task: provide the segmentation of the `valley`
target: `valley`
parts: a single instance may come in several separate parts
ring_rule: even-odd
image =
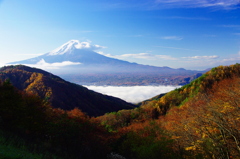
[[[197,73],[193,72],[193,74],[184,75],[178,74],[174,75],[170,75],[159,73],[150,73],[146,72],[140,73],[93,73],[88,73],[80,74],[82,73],[74,74],[59,74],[63,79],[82,85],[90,85],[103,86],[107,85],[112,86],[133,86],[162,85],[183,85],[188,84],[193,80],[201,76],[205,71],[198,71],[202,73]]]
[[[13,65],[20,64],[38,68],[43,69],[57,75],[66,80],[71,82],[76,83],[83,85],[109,85],[116,86],[157,85],[184,85],[189,83],[193,80],[202,75],[205,71],[188,70],[181,68],[175,69],[165,66],[161,67],[146,65],[139,64],[113,58],[102,55],[93,50],[89,49],[86,43],[75,40],[70,40],[61,46],[49,52],[34,58],[9,63],[10,65],[15,64]]]
[[[0,0],[0,159],[240,159],[240,13],[240,0],[87,0]]]
[[[160,94],[147,100],[141,102],[136,105],[132,105],[119,99],[93,92],[81,86],[67,82],[54,75],[42,70],[21,65],[2,67],[0,71],[1,82],[0,83],[0,115],[1,119],[0,124],[1,128],[0,135],[0,146],[5,149],[9,146],[10,150],[0,154],[0,157],[13,156],[18,156],[11,151],[21,152],[24,159],[28,156],[34,156],[37,158],[46,158],[46,157],[67,159],[68,158],[88,158],[92,159],[97,158],[131,158],[142,159],[148,157],[153,159],[178,158],[196,158],[209,159],[222,157],[225,158],[239,158],[239,129],[240,125],[239,116],[239,98],[240,64],[226,66],[220,66],[212,69],[190,83],[167,93]],[[75,101],[79,101],[79,107],[58,107],[54,106],[54,100],[66,100],[68,106]],[[108,107],[107,113],[94,114],[91,109],[86,110],[87,107],[91,108],[95,106],[94,110],[103,111]],[[66,99],[59,92],[65,92]],[[109,110],[113,108],[118,110],[115,111]],[[81,92],[80,96],[75,95]],[[58,91],[54,90],[58,87]],[[70,95],[74,95],[73,99]],[[77,93],[78,88],[80,92]]]
[[[169,92],[177,88],[182,87],[180,86],[176,86],[166,85],[168,86],[160,85],[155,85],[137,86],[105,86],[87,85],[82,85],[90,90],[91,90],[95,91],[99,93],[108,95],[112,96],[117,97],[123,100],[131,103],[136,104],[149,99],[157,95]]]
[[[174,69],[167,67],[159,67],[137,64],[106,57],[95,52],[82,49],[83,43],[73,40],[50,52],[35,58],[18,62],[23,64],[7,66],[0,68],[0,115],[1,119],[0,146],[6,148],[6,141],[12,140],[11,148],[23,152],[27,155],[33,155],[56,158],[86,158],[93,159],[98,158],[123,159],[127,158],[142,159],[148,158],[155,159],[177,159],[200,158],[198,159],[235,158],[240,158],[239,144],[240,140],[239,136],[240,132],[239,99],[240,64],[216,67],[206,71],[197,71],[181,69]],[[37,66],[48,63],[48,66],[55,66],[45,70],[24,65]],[[37,147],[31,147],[37,143]],[[59,66],[64,63],[64,67]],[[114,93],[117,97],[113,97]]]
[[[18,65],[14,66],[8,66],[0,68],[0,80],[3,81],[9,80],[11,84],[19,90],[39,96],[47,102],[51,104],[54,108],[58,108],[66,110],[71,110],[77,107],[90,116],[97,116],[102,115],[106,113],[123,109],[131,109],[135,107],[134,105],[126,102],[118,98],[101,94],[87,89],[87,88],[64,80],[57,76],[43,70],[29,67],[22,65]]]

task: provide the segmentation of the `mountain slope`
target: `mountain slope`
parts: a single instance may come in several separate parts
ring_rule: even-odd
[[[116,130],[120,132],[125,132],[124,137],[129,136],[120,144],[119,153],[128,158],[142,158],[140,157],[131,156],[132,154],[137,155],[148,148],[149,150],[143,153],[147,156],[152,155],[157,159],[161,153],[157,150],[162,150],[162,145],[174,143],[168,147],[173,149],[176,156],[171,158],[201,158],[207,159],[218,158],[240,158],[240,149],[239,145],[240,139],[240,90],[240,64],[226,66],[220,66],[212,69],[202,76],[189,84],[180,88],[170,92],[163,96],[158,96],[145,102],[138,108],[130,110],[122,110],[115,113],[107,114],[96,119],[111,131]],[[140,143],[140,139],[144,139],[144,142]],[[166,142],[166,138],[172,141]],[[125,152],[121,149],[129,150]],[[162,144],[158,145],[159,141]],[[164,158],[169,158],[171,157],[161,157]]]
[[[80,66],[95,65],[100,65],[98,64],[104,65],[108,64],[119,65],[136,65],[128,62],[116,59],[107,57],[99,54],[88,48],[90,47],[88,43],[84,42],[80,42],[77,40],[70,40],[70,41],[57,48],[52,51],[40,56],[22,61],[14,62],[11,64],[35,64],[43,60],[48,63],[53,63],[67,61],[75,62],[79,62]]]
[[[198,100],[197,96],[204,94],[205,97],[210,96],[214,93],[212,87],[220,83],[225,80],[235,81],[240,82],[240,64],[236,64],[229,66],[220,66],[212,69],[190,83],[167,93],[158,95],[148,100],[142,102],[138,104],[138,108],[131,110],[122,110],[118,112],[118,118],[121,119],[122,117],[126,118],[126,114],[130,115],[128,122],[137,121],[137,122],[142,121],[150,120],[160,118],[158,117],[164,116],[173,109],[177,108],[177,109],[194,100],[194,101]],[[133,114],[137,118],[131,119],[131,117]],[[125,123],[123,125],[127,125],[130,123]],[[225,86],[221,86],[219,89]],[[122,125],[118,123],[117,125]]]
[[[159,115],[165,115],[172,108],[176,106],[181,106],[183,105],[190,100],[195,98],[198,94],[207,92],[207,91],[211,90],[212,87],[222,81],[226,79],[230,79],[235,78],[239,79],[240,77],[240,67],[239,63],[234,65],[228,66],[220,66],[212,69],[201,76],[194,80],[189,84],[183,86],[170,92],[163,96],[159,96],[159,98],[154,98],[142,103],[141,107],[147,107],[151,108],[154,104],[154,108],[158,111]]]
[[[92,72],[97,73],[95,72],[108,73],[110,72],[133,73],[135,72],[148,74],[150,73],[154,73],[172,75],[192,75],[200,71],[193,71],[182,69],[174,69],[167,67],[160,67],[145,65],[138,64],[136,63],[132,63],[125,61],[105,56],[98,53],[93,50],[101,47],[97,45],[91,45],[86,42],[80,42],[77,40],[71,40],[56,49],[52,51],[37,57],[21,61],[13,62],[9,64],[30,64],[35,65],[52,64],[56,63],[60,64],[64,62],[68,62],[70,64],[66,68],[68,69],[67,73],[72,72],[77,72],[81,73],[83,72],[87,73]]]
[[[129,109],[134,108],[134,105],[128,103],[118,98],[100,94],[90,90],[84,87],[65,81],[59,77],[52,74],[39,69],[29,67],[21,65],[11,66],[4,67],[0,69],[0,79],[3,80],[9,79],[12,84],[19,89],[27,92],[31,92],[38,95],[51,103],[52,107],[59,108],[66,110],[70,110],[76,107],[80,109],[84,112],[91,116],[95,116],[102,115],[106,113],[123,109]]]

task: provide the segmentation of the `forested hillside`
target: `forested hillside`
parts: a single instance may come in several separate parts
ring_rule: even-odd
[[[0,149],[0,158],[9,159],[28,159],[32,158],[36,159],[40,158],[43,159],[54,158],[58,159],[65,158],[88,158],[93,159],[97,157],[105,158],[110,150],[108,142],[111,138],[111,134],[106,131],[100,126],[90,121],[90,119],[80,110],[76,108],[70,111],[66,111],[59,109],[55,109],[38,97],[33,94],[26,93],[18,90],[11,85],[9,81],[4,82],[0,82]]]
[[[40,69],[33,68],[22,65],[17,65],[15,66],[10,66],[4,67],[0,69],[0,79],[3,81],[9,79],[14,86],[20,90],[27,92],[32,93],[39,96],[43,99],[51,104],[55,108],[60,108],[66,110],[71,110],[75,108],[75,107],[80,109],[87,114],[91,116],[97,116],[102,115],[108,112],[117,111],[123,109],[131,109],[135,107],[135,106],[122,100],[121,99],[105,95],[89,90],[82,86],[68,82],[64,80],[59,77],[47,72]]]
[[[220,66],[211,70],[199,78],[189,84],[170,92],[163,96],[158,96],[148,101],[142,103],[140,107],[132,110],[124,110],[114,113],[107,114],[96,119],[110,131],[119,131],[130,136],[121,143],[124,147],[128,147],[128,151],[118,151],[129,158],[144,158],[141,153],[146,153],[145,155],[151,158],[171,158],[169,157],[178,158],[240,158],[240,98],[240,64],[228,66]],[[170,150],[174,151],[175,157],[170,153],[164,152],[166,149],[171,152]],[[137,138],[143,139],[143,142],[136,141]],[[166,153],[161,157],[161,153]],[[145,147],[146,151],[142,152]]]
[[[1,120],[0,145],[4,150],[8,147],[13,150],[23,152],[19,158],[30,158],[27,156],[38,156],[34,158],[61,158],[65,159],[70,158],[85,158],[132,159],[195,159],[236,159],[240,158],[240,90],[240,64],[228,66],[220,66],[211,70],[191,83],[166,94],[157,96],[147,101],[141,103],[140,107],[129,110],[121,110],[117,112],[108,113],[102,116],[96,117],[87,117],[81,110],[77,109],[66,111],[59,109],[52,108],[49,104],[34,95],[20,91],[13,87],[9,81],[0,82],[0,114]],[[10,158],[14,151],[3,151],[6,153],[0,153],[1,156]]]

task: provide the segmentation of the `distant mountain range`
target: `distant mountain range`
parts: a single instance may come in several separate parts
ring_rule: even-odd
[[[112,65],[116,66],[125,65],[132,65],[132,63],[112,58],[107,57],[99,54],[89,49],[88,48],[84,42],[82,43],[77,40],[71,40],[58,48],[52,51],[37,57],[21,61],[10,63],[13,64],[35,64],[43,62],[50,63],[60,63],[66,61],[78,64],[78,67],[83,67],[95,65]]]
[[[13,62],[9,64],[25,64],[32,65],[51,64],[66,65],[60,69],[62,74],[65,70],[67,74],[72,72],[77,73],[146,73],[144,74],[154,73],[168,75],[192,75],[199,72],[198,71],[186,70],[182,68],[178,69],[174,69],[167,67],[160,67],[145,65],[134,63],[129,62],[117,59],[108,57],[100,54],[94,51],[92,51],[94,46],[89,46],[89,43],[84,42],[80,42],[77,40],[72,40],[52,51],[37,57],[21,61]]]
[[[82,86],[68,82],[64,80],[59,77],[47,72],[40,69],[33,68],[22,65],[17,65],[15,66],[7,66],[0,69],[0,80],[4,81],[9,79],[12,84],[18,89],[26,92],[35,94],[39,96],[47,101],[55,108],[60,108],[66,110],[71,110],[75,108],[75,107],[80,109],[87,114],[91,116],[97,116],[102,115],[108,112],[111,112],[123,109],[131,109],[135,107],[135,105],[126,102],[118,98],[101,94],[90,90]]]

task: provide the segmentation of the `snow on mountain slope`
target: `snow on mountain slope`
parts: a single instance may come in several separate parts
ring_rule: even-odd
[[[41,64],[44,59],[44,62],[51,64],[54,63],[61,63],[65,61],[69,61],[75,63],[80,63],[86,65],[109,65],[107,64],[114,65],[126,65],[130,64],[129,62],[107,57],[96,52],[94,51],[96,50],[105,47],[98,45],[92,45],[91,43],[87,42],[80,42],[77,40],[71,40],[66,43],[50,52],[47,53],[37,57],[29,59],[11,63],[9,64],[32,64],[30,65],[37,64]]]
[[[61,46],[48,53],[49,56],[56,55],[61,55],[66,53],[70,54],[75,51],[73,50],[80,49],[94,50],[98,49],[103,48],[102,46],[98,45],[92,45],[88,42],[80,42],[77,40],[71,40]]]
[[[174,69],[167,67],[159,67],[139,64],[113,58],[105,56],[96,52],[95,50],[105,47],[98,45],[93,45],[89,42],[80,42],[77,40],[71,40],[66,43],[50,52],[37,57],[21,61],[14,62],[9,64],[21,64],[30,66],[49,70],[50,69],[58,69],[62,72],[68,72],[70,71],[76,73],[82,72],[91,73],[135,73],[151,73],[164,75],[177,74],[192,74],[192,71],[181,69]]]

